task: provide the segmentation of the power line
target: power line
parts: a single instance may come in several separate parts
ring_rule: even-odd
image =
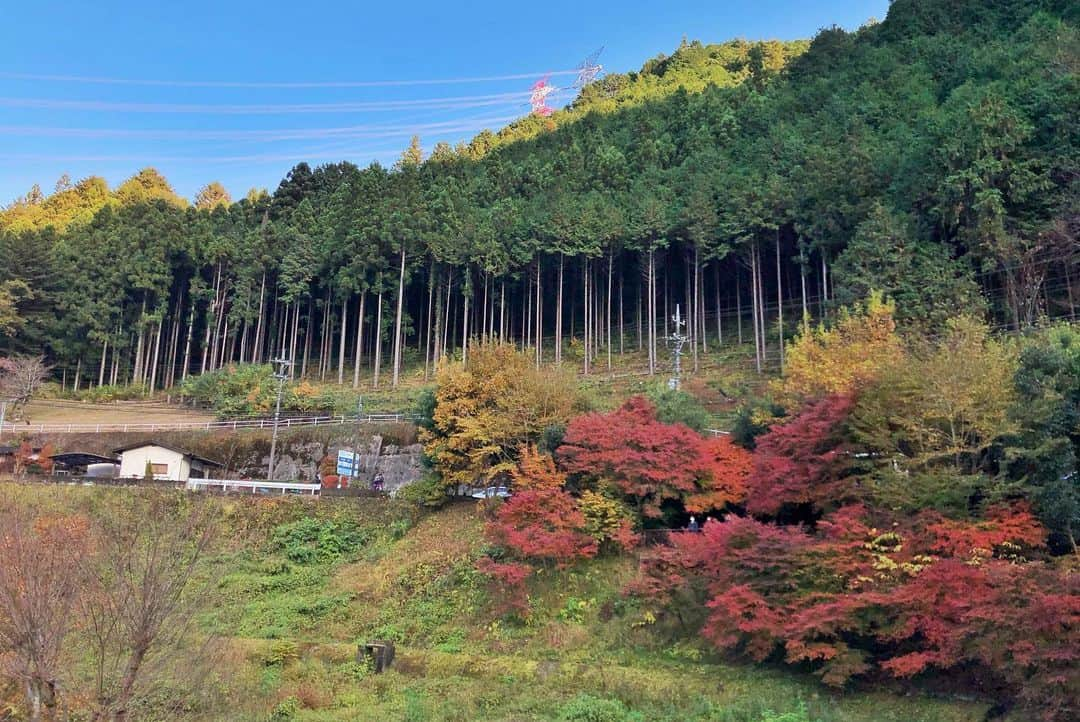
[[[317,88],[397,87],[431,85],[442,85],[519,80],[531,80],[543,75],[558,76],[577,76],[580,71],[574,69],[549,72],[522,73],[494,76],[472,76],[448,78],[351,81],[224,81],[128,78],[0,72],[0,78],[41,82],[59,82],[114,85],[227,88],[269,88],[284,89]]]
[[[139,113],[246,115],[370,112],[383,112],[416,109],[449,110],[485,107],[519,103],[529,97],[529,92],[522,91],[497,94],[420,99],[352,102],[339,103],[273,104],[191,104],[126,102],[87,100],[62,100],[39,98],[0,97],[0,106],[27,109]]]
[[[332,138],[391,137],[429,133],[469,131],[518,119],[520,115],[511,115],[485,118],[469,122],[454,120],[404,126],[392,124],[359,125],[324,128],[262,129],[232,130],[79,128],[67,128],[32,126],[0,126],[0,134],[40,137],[105,138],[138,138],[152,140],[235,140],[254,139],[268,141],[302,140]]]

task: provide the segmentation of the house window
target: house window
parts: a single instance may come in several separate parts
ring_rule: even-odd
[[[168,464],[152,463],[151,466],[152,472],[155,476],[160,475],[168,475],[169,471]]]

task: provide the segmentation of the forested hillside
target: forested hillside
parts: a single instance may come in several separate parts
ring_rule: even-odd
[[[896,0],[885,20],[852,33],[826,28],[810,43],[689,43],[633,73],[604,78],[551,118],[531,117],[460,147],[437,146],[425,160],[416,142],[393,168],[297,164],[272,194],[254,192],[234,203],[219,185],[208,186],[192,206],[177,196],[160,175],[149,169],[111,191],[100,178],[60,182],[49,197],[36,188],[0,214],[0,345],[8,351],[44,351],[71,385],[134,383],[159,388],[224,364],[291,356],[299,372],[345,382],[396,383],[405,361],[426,367],[445,354],[466,354],[469,337],[499,337],[533,348],[537,362],[562,361],[567,338],[584,338],[584,372],[624,351],[643,348],[651,371],[676,302],[688,317],[694,360],[727,344],[753,340],[757,367],[782,362],[780,338],[797,329],[802,315],[818,316],[879,289],[895,301],[900,324],[933,328],[960,309],[988,313],[1001,327],[1022,328],[1044,317],[1074,317],[1080,300],[1077,179],[1080,124],[1077,10],[1068,0]]]

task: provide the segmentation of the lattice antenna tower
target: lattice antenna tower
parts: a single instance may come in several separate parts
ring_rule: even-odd
[[[672,319],[674,326],[672,334],[666,339],[673,353],[673,377],[669,379],[668,384],[669,389],[677,390],[681,388],[682,367],[681,362],[684,346],[690,339],[682,330],[687,324],[682,318],[679,304],[676,305],[675,313]]]
[[[603,72],[603,66],[597,61],[605,48],[602,46],[585,58],[576,68],[577,74],[573,87],[578,90],[595,81]]]

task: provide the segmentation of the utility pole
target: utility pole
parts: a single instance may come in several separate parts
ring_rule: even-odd
[[[4,423],[5,421],[7,406],[7,401],[0,401],[0,436],[2,436]]]
[[[363,413],[363,404],[362,395],[358,399],[357,416],[353,448],[353,456],[351,472],[350,486],[355,486],[355,482],[359,474],[359,464],[360,460],[359,447],[361,420]]]
[[[679,390],[681,386],[681,359],[683,347],[688,340],[688,336],[682,333],[681,330],[686,324],[682,319],[679,305],[677,303],[675,315],[672,318],[674,326],[673,333],[668,337],[667,341],[673,351],[673,370],[674,374],[673,378],[669,379],[668,386],[670,389]]]
[[[274,475],[277,437],[284,384],[290,377],[289,371],[294,363],[284,358],[278,358],[272,362],[277,367],[273,376],[278,382],[278,386],[273,423],[272,439],[268,469],[268,481],[273,481]]]

